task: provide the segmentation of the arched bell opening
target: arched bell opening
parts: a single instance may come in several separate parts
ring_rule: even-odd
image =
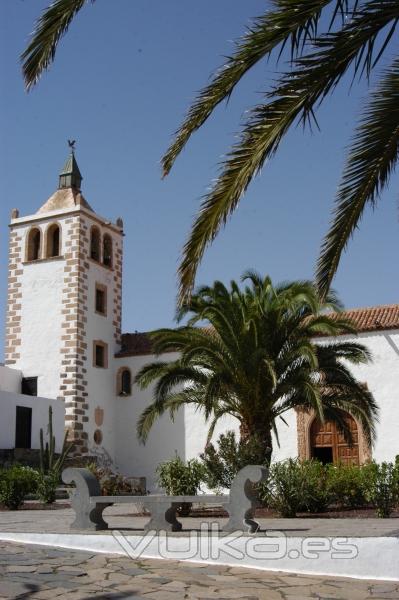
[[[95,226],[92,226],[90,234],[90,258],[100,263],[101,253],[101,243],[100,245],[101,236],[99,228]]]
[[[38,227],[33,227],[29,232],[27,239],[27,244],[26,261],[32,261],[39,260],[41,257],[41,231]]]
[[[103,264],[108,267],[112,267],[112,239],[110,235],[106,234],[105,234],[103,238]]]
[[[60,229],[59,225],[55,223],[56,224],[51,224],[48,228],[46,232],[46,257],[49,258],[56,257],[60,256],[60,246],[61,240]]]

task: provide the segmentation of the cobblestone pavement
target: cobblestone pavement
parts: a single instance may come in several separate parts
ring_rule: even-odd
[[[304,600],[308,599],[339,600],[366,600],[399,599],[399,583],[344,579],[328,577],[302,576],[251,570],[245,568],[198,565],[192,563],[160,560],[133,560],[128,558],[20,544],[0,543],[0,599],[82,600],[91,598],[117,600],[209,600],[213,599],[224,600]]]

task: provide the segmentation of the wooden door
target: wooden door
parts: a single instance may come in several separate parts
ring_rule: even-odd
[[[325,463],[331,462],[335,463],[352,464],[359,464],[359,460],[358,431],[356,423],[350,415],[346,413],[345,419],[352,433],[353,445],[350,447],[345,440],[344,436],[338,429],[337,425],[332,421],[327,421],[323,424],[316,418],[313,422],[310,431],[310,438],[311,456],[320,460]]]
[[[353,447],[349,447],[343,435],[336,426],[336,461],[333,462],[340,462],[344,464],[359,464],[359,445],[357,425],[353,418],[348,415],[345,418],[346,422],[349,427],[352,434]]]
[[[23,448],[27,449],[31,448],[32,415],[32,408],[28,407],[16,406],[16,419],[15,442],[15,448]]]

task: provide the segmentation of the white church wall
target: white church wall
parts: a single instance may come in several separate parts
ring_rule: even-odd
[[[89,422],[84,426],[88,434],[88,447],[90,452],[99,453],[103,452],[107,456],[113,457],[115,453],[115,441],[117,437],[114,426],[116,405],[115,404],[116,385],[114,373],[116,369],[114,355],[118,348],[115,336],[115,322],[116,290],[115,285],[117,277],[115,263],[112,270],[90,259],[87,271],[87,301],[88,305],[86,329],[87,345],[87,371],[86,375],[89,411],[88,410]],[[93,354],[94,350],[93,345],[94,340],[98,340],[107,344],[107,368],[94,367]],[[107,304],[106,315],[99,315],[95,309],[95,297],[96,283],[106,287]],[[108,228],[101,228],[99,222],[86,218],[89,227],[95,225],[100,228],[102,234],[106,233],[111,236],[113,244],[114,263],[116,262],[116,250],[120,247],[121,237]],[[95,422],[95,411],[97,407],[103,410],[103,423],[99,427]],[[103,438],[101,444],[96,446],[93,438],[95,430],[100,428]]]
[[[359,334],[356,339],[367,346],[371,352],[373,357],[372,363],[367,365],[354,365],[351,370],[358,379],[367,383],[369,389],[373,394],[380,410],[380,419],[377,425],[377,439],[371,455],[377,462],[393,460],[399,452],[399,331],[395,330]]]
[[[205,448],[209,423],[205,423],[205,417],[192,406],[187,406],[176,414],[174,422],[172,422],[167,414],[156,421],[149,435],[148,442],[144,446],[137,440],[136,429],[137,421],[142,412],[153,400],[153,386],[142,391],[134,384],[131,397],[115,397],[115,445],[116,465],[122,474],[129,476],[146,476],[148,490],[157,489],[155,472],[159,463],[173,457],[176,453],[184,460],[198,458]],[[297,441],[296,418],[294,411],[289,411],[285,416],[288,426],[281,422],[277,424],[280,435],[280,449],[274,439],[273,460],[282,460],[291,456],[297,456]],[[153,354],[116,359],[116,370],[122,366],[130,368],[133,379],[143,365],[157,359]],[[220,434],[232,429],[239,436],[239,423],[234,417],[225,416],[220,421],[215,430],[212,441],[216,441]],[[162,360],[174,360],[179,354],[163,355]]]
[[[201,414],[193,406],[188,406],[176,416],[175,424],[171,423],[167,414],[154,425],[146,446],[140,445],[137,440],[135,430],[137,419],[143,410],[152,400],[152,389],[140,390],[134,385],[132,398],[116,398],[116,425],[117,441],[116,452],[120,469],[127,474],[147,477],[150,490],[155,486],[155,470],[159,462],[173,456],[175,449],[184,461],[196,457],[204,450],[209,425]],[[377,439],[373,452],[373,458],[378,461],[392,460],[399,451],[399,332],[378,332],[361,334],[356,337],[346,337],[347,340],[355,340],[367,345],[373,356],[373,362],[366,365],[351,366],[352,371],[359,380],[367,383],[380,408],[380,421],[377,425]],[[298,456],[296,412],[292,410],[283,415],[286,425],[282,420],[277,421],[280,445],[273,439],[273,462]],[[133,377],[143,365],[155,358],[152,356],[138,356],[119,359],[115,363],[131,368]],[[221,433],[233,429],[238,435],[239,425],[236,419],[227,416],[222,419],[215,430],[212,441],[216,440]]]
[[[385,461],[392,461],[399,452],[399,330],[387,330],[379,332],[361,333],[357,336],[340,336],[339,341],[350,341],[362,343],[368,348],[372,355],[372,363],[357,365],[350,365],[351,371],[359,381],[367,383],[369,389],[373,394],[379,408],[379,421],[376,426],[376,440],[372,453],[372,458],[378,462]],[[297,456],[297,436],[296,415],[294,411],[290,411],[283,416],[289,425],[288,429],[282,422],[278,426],[280,441],[280,448],[274,445],[273,460],[281,460],[291,457]],[[320,342],[333,342],[334,338],[326,339]]]
[[[399,331],[390,333],[389,331],[375,335],[374,366],[367,380],[370,388],[374,394],[380,407],[380,421],[377,427],[377,440],[373,455],[378,462],[385,460],[393,460],[399,453]]]
[[[13,392],[19,393],[21,389],[21,382],[22,374],[20,370],[11,368],[0,364],[0,391],[4,391]]]
[[[385,461],[392,461],[399,452],[399,330],[386,330],[367,333],[361,333],[356,336],[340,336],[339,341],[357,342],[366,346],[372,355],[372,361],[366,364],[348,365],[352,373],[358,380],[367,384],[369,390],[373,395],[379,408],[379,421],[376,425],[376,441],[372,451],[372,458],[378,462]],[[334,338],[324,338],[320,343],[334,342]]]
[[[34,450],[40,448],[39,436],[40,428],[43,428],[45,434],[47,429],[49,405],[53,407],[53,430],[56,440],[56,450],[60,451],[64,436],[65,416],[64,402],[60,399],[56,400],[47,398],[30,396],[12,392],[0,390],[0,407],[1,412],[0,427],[0,449],[13,449],[15,445],[16,411],[17,406],[32,408],[32,427],[31,446]]]
[[[20,306],[21,326],[19,353],[19,358],[14,366],[21,369],[23,377],[38,376],[38,393],[44,397],[57,397],[59,393],[61,362],[61,306],[64,262],[62,256],[23,264],[20,268],[19,280],[22,301]],[[22,239],[22,256],[26,258],[26,250],[27,236],[32,226],[38,227],[42,234],[42,245],[41,256],[43,256],[44,233],[46,228],[55,220],[50,216],[39,223],[22,218],[14,221],[13,230],[17,231]],[[61,256],[64,250],[65,240],[61,230]],[[56,220],[60,225],[62,230],[64,216]]]
[[[185,427],[184,410],[179,411],[173,423],[167,414],[156,421],[144,446],[137,439],[136,429],[137,421],[142,412],[152,401],[152,388],[141,390],[133,384],[131,397],[115,397],[115,446],[116,464],[121,473],[128,476],[145,476],[147,480],[147,488],[152,491],[157,489],[156,482],[156,469],[159,463],[173,457],[176,452],[184,461],[186,458],[186,444],[187,434]],[[130,367],[133,379],[144,364],[157,359],[152,354],[143,356],[127,357],[115,359],[117,368],[124,366]],[[178,354],[170,353],[162,357],[163,360],[174,360]]]
[[[17,364],[23,365],[23,377],[38,376],[38,395],[45,397],[57,397],[59,393],[61,364],[61,304],[64,266],[62,260],[53,260],[39,263],[33,263],[24,266],[24,271],[22,277],[22,292],[24,300],[21,309],[21,336],[20,359]]]
[[[210,423],[206,423],[204,416],[192,406],[186,406],[184,415],[186,438],[186,459],[197,458],[204,450]],[[277,423],[280,445],[278,446],[276,438],[273,433],[273,446],[272,461],[274,462],[297,456],[297,435],[296,412],[292,410],[287,412],[284,416],[287,425],[280,420]],[[235,431],[237,439],[239,438],[239,423],[237,419],[231,416],[227,415],[221,419],[216,427],[211,441],[215,443],[220,435],[230,430]]]
[[[197,458],[204,450],[206,444],[210,422],[206,422],[203,413],[197,411],[193,405],[188,405],[185,409],[184,418],[185,422],[186,442],[186,450],[185,454],[187,459]],[[219,420],[211,440],[214,444],[222,432],[223,434],[230,430],[235,431],[237,438],[239,435],[239,423],[237,419],[231,416],[227,415]]]
[[[279,442],[279,446],[276,438],[273,433],[273,445],[272,462],[276,462],[288,459],[289,458],[296,458],[298,455],[297,432],[297,423],[296,412],[293,410],[289,410],[281,416],[284,418],[285,423],[279,418],[276,423],[277,427]]]

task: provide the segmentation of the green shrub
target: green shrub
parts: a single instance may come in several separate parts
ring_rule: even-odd
[[[279,512],[282,517],[295,517],[301,506],[303,499],[301,490],[302,484],[302,478],[298,461],[293,459],[287,460],[273,464],[270,469],[269,478],[263,499],[265,503]]]
[[[330,503],[331,498],[327,483],[328,477],[327,468],[319,460],[305,460],[300,463],[300,467],[302,479],[302,487],[303,499],[298,512],[310,512],[315,513],[325,511]]]
[[[229,489],[234,478],[240,469],[248,465],[258,463],[259,449],[254,440],[242,441],[237,439],[234,431],[229,431],[224,434],[221,434],[217,441],[217,447],[211,443],[207,445],[204,451],[200,456],[202,463],[205,468],[205,482],[208,487],[213,490],[219,490],[225,488]]]
[[[369,496],[371,501],[376,508],[377,516],[383,518],[388,518],[399,502],[399,462],[396,458],[395,464],[384,462],[380,464],[373,463],[372,475],[369,482]]]
[[[328,465],[327,470],[327,484],[331,502],[342,507],[355,508],[360,508],[364,506],[368,503],[368,496],[367,487],[372,471],[373,467],[369,465],[360,466],[354,465],[345,465],[340,464],[336,465]]]
[[[56,490],[59,483],[59,473],[55,471],[50,471],[46,473],[39,472],[37,478],[37,494],[40,501],[46,504],[54,503],[56,499]]]
[[[327,488],[327,470],[320,462],[313,460],[300,461],[296,459],[288,459],[288,460],[273,464],[270,469],[269,479],[267,483],[260,486],[260,498],[263,503],[275,509],[284,517],[295,517],[298,512],[320,512],[326,509],[330,500]]]
[[[204,478],[204,468],[198,460],[194,459],[190,460],[185,464],[177,454],[174,458],[160,464],[157,469],[158,479],[159,485],[166,490],[167,495],[196,495]]]
[[[161,487],[165,489],[167,495],[196,495],[200,488],[201,483],[204,481],[205,475],[204,467],[197,459],[191,459],[185,464],[177,454],[174,458],[160,464],[157,469],[158,478],[158,482]],[[191,507],[191,503],[183,503],[179,509],[180,514],[184,517],[188,515]]]
[[[37,483],[37,473],[33,468],[15,465],[7,469],[2,469],[0,472],[0,502],[12,510],[17,510],[23,502],[26,496],[27,495],[36,491]]]

